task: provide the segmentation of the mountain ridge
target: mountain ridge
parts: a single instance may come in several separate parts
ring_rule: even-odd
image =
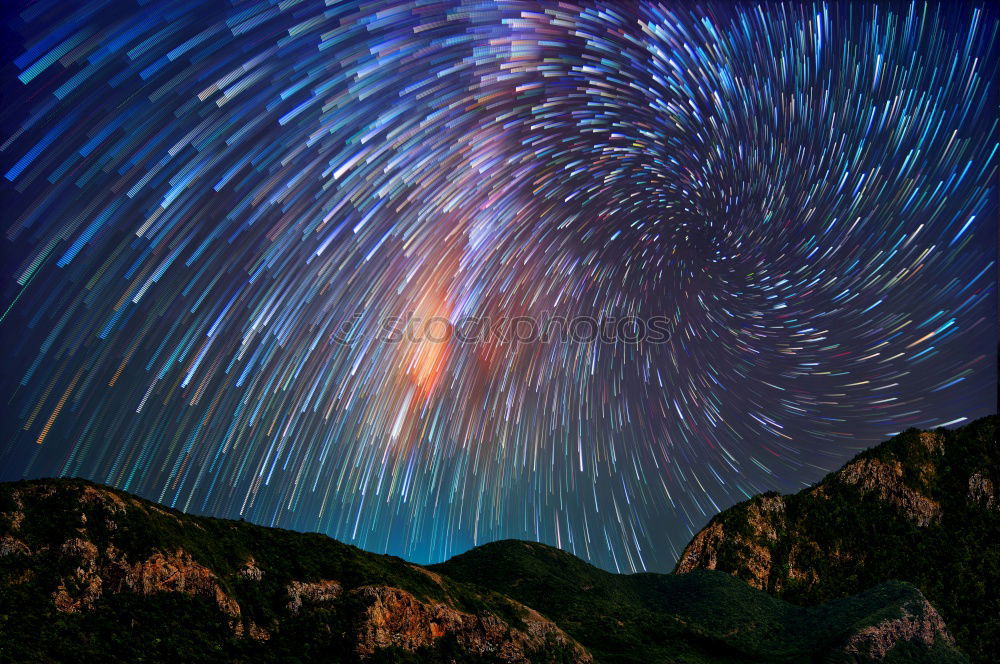
[[[763,493],[720,512],[687,544],[674,570],[677,574],[705,568],[723,571],[795,604],[810,605],[857,593],[878,580],[892,578],[914,583],[941,612],[959,644],[977,661],[987,662],[1000,648],[1000,598],[994,590],[1000,586],[1000,505],[994,490],[1000,480],[1000,451],[996,444],[997,416],[989,416],[955,429],[908,430],[862,452],[812,486],[793,494]]]
[[[720,545],[742,541],[730,536],[741,531],[770,543],[768,514],[789,514],[775,493],[746,501],[758,509],[742,531],[732,528],[740,505],[718,514],[702,533],[718,522],[728,539],[695,538],[684,552],[694,563],[681,574],[616,574],[599,569],[565,551],[537,543],[506,539],[482,545],[441,563],[422,566],[391,556],[370,553],[324,536],[188,514],[85,479],[50,479],[0,483],[0,660],[42,662],[225,661],[236,662],[616,662],[965,662],[935,598],[926,598],[916,586],[889,576],[821,603],[781,597],[751,565],[726,566],[744,559]],[[838,482],[812,498],[836,505],[842,491],[862,491],[875,506],[866,515],[922,532],[949,524],[955,509],[953,477],[977,467],[963,486],[962,499],[978,509],[995,510],[995,418],[985,418],[956,432],[907,432],[862,453],[834,474]],[[963,457],[954,472],[902,461],[902,453],[938,454],[948,446]],[[983,645],[967,638],[958,644],[974,650]],[[716,570],[702,570],[714,553]]]
[[[874,661],[926,662],[965,661],[937,613],[911,585],[892,582],[820,611],[798,609],[717,571],[682,576],[656,574],[614,575],[556,548],[515,540],[486,544],[438,565],[422,567],[391,556],[371,554],[319,534],[300,533],[207,517],[196,517],[84,480],[59,479],[0,483],[0,658],[24,662],[294,661],[533,662],[732,662],[825,660],[850,662],[857,652]],[[581,623],[555,605],[532,606],[497,580],[485,585],[458,566],[511,548],[529,553],[518,562],[521,576],[537,586],[532,601],[544,595],[545,588],[591,577],[602,592],[615,585],[625,588],[625,600],[611,606],[620,616],[601,614],[607,600],[584,595],[584,605],[623,629],[627,638],[605,638],[606,622]],[[646,629],[648,620],[661,631],[653,646],[631,636]],[[647,604],[639,588],[650,588],[668,598],[659,605]],[[733,608],[721,623],[704,608],[724,605]],[[550,562],[571,577],[561,583]],[[530,576],[534,568],[546,582]],[[511,571],[495,564],[494,572]]]

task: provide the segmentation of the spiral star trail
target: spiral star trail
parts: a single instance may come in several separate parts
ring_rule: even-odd
[[[4,422],[0,459],[3,477],[84,476],[190,511],[327,534],[362,547],[426,563],[505,536],[550,542],[608,569],[668,571],[688,538],[718,510],[763,490],[794,490],[836,468],[859,449],[909,427],[951,425],[995,411],[998,13],[984,4],[442,2],[166,1],[76,3],[41,0],[10,11],[2,122]],[[666,316],[669,342],[387,343],[366,331],[408,311],[427,317]],[[360,332],[343,343],[346,320]]]

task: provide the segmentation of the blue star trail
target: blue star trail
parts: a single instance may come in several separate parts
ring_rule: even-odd
[[[184,1],[40,1],[8,9],[0,145],[3,228],[2,310],[4,425],[0,442],[1,477],[84,476],[190,511],[327,534],[368,549],[431,562],[493,539],[513,537],[550,542],[608,569],[667,571],[688,538],[718,510],[762,490],[794,490],[837,467],[857,450],[911,426],[951,425],[996,411],[997,11],[981,3],[704,3]],[[383,342],[365,330],[408,311],[427,317],[666,316],[671,324],[668,343]],[[346,344],[337,336],[358,313],[360,334]]]

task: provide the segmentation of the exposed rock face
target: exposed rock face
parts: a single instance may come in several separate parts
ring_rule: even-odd
[[[256,562],[251,556],[245,563],[239,574],[244,578],[254,581],[261,581],[265,572],[256,566]]]
[[[761,589],[765,588],[771,575],[773,561],[769,545],[777,541],[779,530],[784,527],[785,515],[785,504],[781,496],[765,496],[752,503],[748,512],[748,522],[753,531],[753,540],[747,542],[747,546],[740,554],[742,562],[749,574],[749,584]]]
[[[918,438],[920,442],[929,452],[936,453],[943,453],[945,445],[945,436],[941,432],[935,431],[923,431],[918,434]]]
[[[315,582],[292,581],[287,586],[288,601],[287,608],[293,615],[297,615],[303,607],[303,603],[315,605],[327,605],[333,602],[341,593],[342,588],[341,584],[333,580],[323,580]]]
[[[865,661],[883,661],[888,653],[901,642],[917,643],[927,647],[933,646],[937,639],[954,646],[954,640],[949,633],[941,616],[925,599],[921,604],[911,604],[903,607],[901,617],[886,620],[861,630],[847,639],[842,649],[844,653],[858,657]]]
[[[20,530],[24,517],[24,505],[19,492],[14,492],[12,495],[13,510],[0,512],[0,524],[5,523],[9,531],[16,532]]]
[[[83,608],[89,608],[97,598],[101,597],[103,580],[97,568],[97,547],[90,542],[79,538],[73,538],[63,543],[60,549],[62,555],[75,560],[79,564],[71,578],[64,577],[53,595],[53,600],[57,610],[64,612],[73,612]]]
[[[239,618],[241,612],[239,604],[222,590],[211,570],[195,561],[186,551],[179,550],[171,554],[155,553],[145,560],[130,565],[122,559],[117,566],[122,575],[118,580],[119,586],[114,590],[126,590],[144,595],[148,595],[159,592],[178,592],[207,597],[213,600],[221,611],[232,618]]]
[[[531,661],[531,654],[553,641],[571,652],[573,662],[591,662],[592,658],[581,648],[573,643],[559,628],[536,612],[530,610],[524,620],[528,630],[511,632],[509,625],[494,615],[475,615],[460,611],[441,603],[429,604],[419,601],[411,594],[396,588],[367,586],[351,592],[365,606],[360,617],[356,638],[358,654],[364,658],[384,648],[397,647],[410,651],[426,647],[445,635],[453,635],[463,650],[476,655],[492,655],[509,662]]]
[[[728,542],[725,528],[721,522],[714,522],[698,533],[685,549],[675,571],[680,574],[697,569],[717,569],[719,553],[727,543],[731,543],[731,551],[738,560],[741,568],[745,573],[740,576],[755,588],[766,589],[772,572],[773,558],[769,545],[777,541],[779,531],[784,527],[785,515],[785,500],[779,495],[762,495],[747,503],[746,523],[752,531],[751,537],[731,536]]]
[[[157,552],[143,560],[131,564],[124,554],[111,545],[100,555],[95,544],[78,537],[65,541],[60,550],[63,556],[74,560],[78,565],[73,574],[62,579],[53,595],[53,603],[58,611],[69,613],[92,608],[94,604],[103,594],[128,592],[146,596],[163,592],[176,592],[208,598],[229,618],[230,627],[241,637],[248,629],[253,638],[267,638],[267,632],[249,620],[241,620],[241,608],[237,601],[222,589],[212,571],[194,560],[191,555],[181,549],[169,554]]]
[[[986,509],[994,510],[1000,507],[995,498],[994,484],[983,472],[977,471],[970,476],[968,484],[968,495],[970,500],[974,503]]]
[[[125,500],[120,496],[113,492],[103,490],[96,487],[88,486],[83,488],[80,497],[80,502],[84,504],[95,504],[100,506],[109,513],[114,514],[124,512],[127,508]]]
[[[725,535],[723,525],[717,522],[713,522],[699,532],[687,546],[682,554],[676,569],[676,573],[686,573],[698,569],[707,569],[712,570],[716,569],[718,553],[725,542]]]
[[[938,503],[910,488],[903,482],[903,467],[900,461],[888,463],[874,459],[864,459],[849,464],[836,474],[836,479],[846,484],[856,486],[863,496],[873,492],[883,501],[897,507],[903,515],[921,527],[941,522],[941,508]],[[930,474],[926,468],[918,468],[922,476]]]

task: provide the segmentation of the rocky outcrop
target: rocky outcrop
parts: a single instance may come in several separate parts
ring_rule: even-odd
[[[995,498],[994,483],[981,471],[977,471],[970,476],[968,483],[968,497],[971,502],[986,509],[995,510],[1000,506]]]
[[[775,559],[769,546],[778,540],[778,534],[785,524],[785,505],[783,497],[776,495],[762,495],[747,503],[745,525],[750,529],[747,534],[731,533],[727,541],[727,534],[723,523],[714,521],[696,535],[683,552],[675,571],[681,574],[697,569],[717,569],[719,552],[727,545],[729,553],[737,560],[742,573],[741,577],[757,589],[767,589]]]
[[[883,502],[893,505],[906,517],[921,527],[940,522],[942,513],[939,503],[921,494],[907,485],[903,478],[903,464],[899,461],[887,462],[869,458],[850,463],[835,475],[837,481],[856,487],[862,496],[873,493]],[[923,477],[933,473],[925,467],[917,467],[917,472]]]
[[[723,525],[717,522],[712,522],[698,533],[695,536],[682,553],[675,571],[677,573],[685,573],[698,569],[704,569],[713,570],[717,568],[718,554],[726,540]]]
[[[286,588],[288,596],[287,610],[294,615],[299,614],[304,604],[323,606],[328,605],[340,596],[343,587],[339,582],[332,580],[322,580],[314,582],[291,581]]]
[[[786,587],[815,586],[820,580],[819,570],[813,567],[816,560],[825,558],[835,567],[860,563],[865,554],[834,547],[824,547],[807,537],[784,542],[779,533],[798,530],[798,523],[789,523],[787,504],[790,499],[794,504],[795,520],[809,519],[799,505],[805,500],[829,501],[834,494],[841,495],[846,488],[857,502],[872,497],[921,529],[940,524],[943,512],[940,502],[922,492],[906,480],[909,474],[918,487],[928,486],[938,477],[946,436],[940,432],[916,432],[896,448],[904,459],[867,456],[853,460],[818,484],[791,498],[771,493],[757,496],[722,513],[696,534],[684,550],[675,569],[675,573],[685,573],[698,569],[722,569],[738,576],[755,587],[779,593]],[[969,500],[982,505],[992,505],[993,485],[981,472],[969,478]],[[904,462],[908,456],[920,457],[921,461]]]
[[[264,573],[256,564],[256,562],[253,557],[249,557],[239,572],[239,575],[244,578],[253,581],[260,581],[263,579]]]
[[[77,567],[71,575],[62,577],[57,588],[52,594],[53,603],[58,612],[69,613],[90,609],[106,593],[133,593],[145,596],[167,592],[176,592],[210,599],[228,619],[230,626],[238,636],[249,635],[253,638],[267,639],[267,631],[250,620],[243,618],[240,604],[221,587],[216,576],[210,569],[194,560],[191,555],[181,548],[171,553],[155,552],[144,560],[130,562],[127,556],[110,544],[102,554],[94,543],[76,536],[64,542],[60,549],[62,557],[75,561]]]
[[[915,602],[904,605],[901,609],[901,616],[882,621],[875,625],[863,628],[848,638],[841,648],[843,653],[866,662],[882,662],[890,651],[901,643],[917,644],[929,648],[939,640],[949,645],[954,645],[954,640],[947,630],[944,621],[938,613],[925,599],[921,604]]]
[[[779,531],[784,527],[785,515],[785,504],[782,496],[772,495],[765,495],[752,502],[748,511],[747,521],[752,531],[752,539],[747,540],[746,545],[740,553],[741,561],[748,574],[748,582],[755,587],[761,589],[765,588],[771,576],[773,561],[770,546],[777,541]]]
[[[89,608],[102,594],[103,579],[97,566],[98,549],[94,544],[78,537],[67,540],[60,548],[62,556],[73,560],[78,565],[71,576],[62,578],[57,589],[52,595],[56,610],[69,613],[84,608]]]
[[[929,452],[939,454],[944,452],[946,436],[940,431],[923,431],[918,433],[918,442]]]
[[[523,620],[527,630],[511,630],[509,624],[492,614],[470,614],[440,603],[430,604],[417,600],[412,594],[396,588],[381,586],[366,586],[350,592],[364,606],[359,617],[356,635],[357,654],[363,658],[373,655],[379,650],[394,647],[409,651],[415,651],[432,645],[435,640],[447,635],[451,635],[464,651],[476,655],[489,655],[508,662],[532,661],[532,656],[554,643],[571,656],[568,660],[582,664],[593,661],[590,655],[568,637],[555,625],[534,611],[527,611]]]

